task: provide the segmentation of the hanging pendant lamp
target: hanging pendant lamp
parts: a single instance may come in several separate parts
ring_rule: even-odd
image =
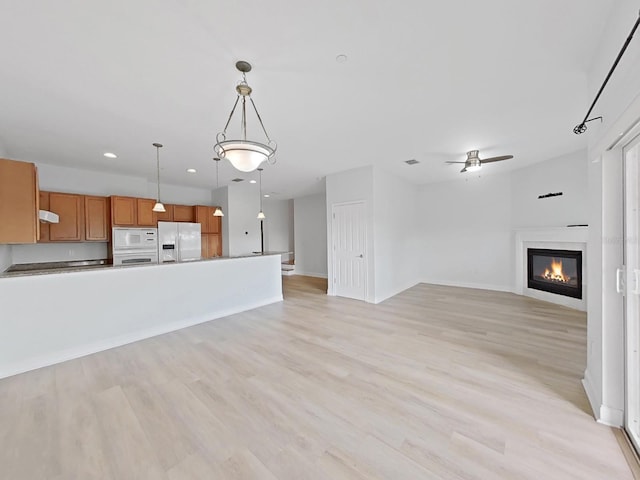
[[[262,168],[258,168],[260,178],[259,179],[260,202],[260,210],[257,216],[258,220],[263,220],[266,218],[263,212],[262,203],[262,173],[263,169]]]
[[[218,167],[220,160],[221,159],[216,157],[216,158],[212,159],[216,162],[216,189],[220,188],[219,187],[219,176]],[[221,207],[217,206],[213,214],[214,217],[222,217],[225,215],[222,211]]]
[[[228,159],[235,168],[244,172],[250,172],[255,170],[265,161],[275,163],[276,142],[271,140],[263,124],[261,117],[251,96],[252,88],[247,84],[246,75],[253,68],[247,61],[238,61],[235,68],[242,73],[242,80],[236,87],[237,97],[223,131],[216,136],[215,152],[219,157]],[[253,140],[247,140],[246,117],[246,102],[248,98],[254,110],[267,142],[260,142]],[[242,109],[241,116],[240,139],[227,139],[227,130],[240,100]]]
[[[163,147],[163,145],[159,143],[153,143],[153,146],[156,147],[157,153],[157,200],[155,204],[152,209],[153,212],[163,213],[167,211],[164,206],[160,200],[160,174],[159,153],[159,149]]]

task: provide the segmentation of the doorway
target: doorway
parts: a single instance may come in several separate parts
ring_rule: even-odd
[[[365,202],[353,202],[342,204],[333,204],[332,209],[332,235],[334,295],[365,301],[367,289],[366,226],[366,207]]]
[[[618,280],[626,284],[618,290],[625,292],[624,301],[626,348],[626,393],[625,428],[637,451],[640,451],[640,250],[639,246],[640,230],[640,134],[623,148],[624,176],[624,236],[623,249],[625,272]]]

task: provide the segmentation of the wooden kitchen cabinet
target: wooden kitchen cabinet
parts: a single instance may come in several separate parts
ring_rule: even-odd
[[[109,221],[110,217],[109,211],[110,203],[108,197],[92,196],[84,196],[84,213],[85,235],[85,240],[90,241],[107,242],[110,237]]]
[[[128,226],[133,227],[137,225],[137,215],[136,217],[137,206],[136,197],[110,196],[111,218],[111,224],[114,226]]]
[[[194,206],[178,205],[173,205],[173,221],[178,222],[194,222],[196,221],[195,217]]]
[[[221,223],[222,217],[214,217],[213,214],[217,207],[205,206],[195,206],[196,216],[196,222],[201,223],[202,233],[221,234]]]
[[[152,199],[138,198],[136,199],[137,207],[137,225],[142,227],[146,226],[151,227],[157,226],[156,213],[152,210],[157,200]]]
[[[201,242],[202,258],[211,258],[218,257],[222,255],[222,246],[221,235],[217,234],[202,234]]]
[[[21,243],[36,243],[40,235],[39,208],[39,193],[37,171],[36,164],[5,159],[0,159],[0,244]]]
[[[55,192],[49,192],[49,206],[50,210],[59,216],[59,223],[49,225],[49,241],[80,241],[84,240],[84,196],[79,195]]]
[[[40,233],[38,241],[40,243],[45,243],[49,241],[49,237],[50,227],[48,223],[44,223],[40,222]],[[49,192],[41,191],[39,193],[39,199],[40,209],[50,211],[49,198]]]
[[[164,204],[166,211],[167,212],[155,212],[157,222],[163,221],[164,222],[172,222],[177,220],[174,220],[174,210],[175,206],[170,204]]]

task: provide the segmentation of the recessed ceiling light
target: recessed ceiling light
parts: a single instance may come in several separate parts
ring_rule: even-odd
[[[192,174],[197,172],[197,170],[193,168],[190,168],[186,169],[186,171],[187,173],[191,173]]]
[[[117,158],[117,155],[113,153],[109,152],[103,153],[104,157],[115,159],[113,158]]]
[[[266,198],[269,198],[271,196],[268,194],[264,194],[265,199]]]
[[[340,54],[336,56],[336,61],[339,63],[343,63],[347,62],[347,55],[343,54]]]
[[[254,184],[258,183],[255,181],[257,180],[250,180],[249,183]]]

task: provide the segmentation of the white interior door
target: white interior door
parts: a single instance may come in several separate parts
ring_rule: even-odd
[[[367,265],[366,252],[366,215],[364,202],[333,205],[332,210],[333,253],[334,258],[333,269],[334,291],[335,295],[361,300],[365,300],[366,294]]]
[[[640,135],[626,145],[623,151],[624,159],[624,175],[625,179],[624,190],[624,256],[625,272],[619,280],[623,280],[625,297],[626,353],[626,402],[625,427],[637,450],[640,451],[640,250],[639,246],[640,226]]]

